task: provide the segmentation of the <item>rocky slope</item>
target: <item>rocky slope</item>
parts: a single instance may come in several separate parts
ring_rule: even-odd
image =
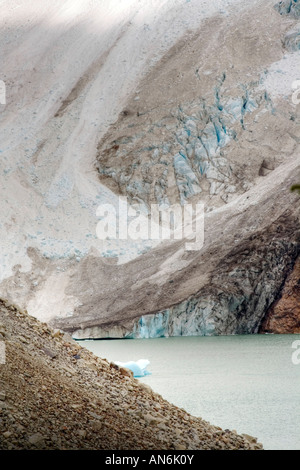
[[[130,371],[120,368],[104,359],[98,358],[61,332],[50,329],[47,325],[20,311],[0,300],[0,342],[5,344],[6,354],[6,362],[0,364],[0,449],[84,449],[103,450],[178,449],[261,449],[255,438],[245,435],[241,436],[229,430],[223,430],[189,414],[165,401],[147,386],[132,378]]]

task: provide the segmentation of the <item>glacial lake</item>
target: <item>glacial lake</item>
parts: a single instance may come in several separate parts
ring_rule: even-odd
[[[239,433],[246,433],[257,437],[265,449],[300,450],[300,365],[293,364],[292,355],[296,350],[292,348],[293,341],[300,340],[300,335],[246,335],[244,336],[198,337],[182,337],[153,339],[80,341],[80,344],[99,356],[110,361],[125,362],[148,358],[150,362],[148,369],[151,375],[137,379],[148,384],[155,391],[174,404],[190,413],[225,429],[234,429]]]

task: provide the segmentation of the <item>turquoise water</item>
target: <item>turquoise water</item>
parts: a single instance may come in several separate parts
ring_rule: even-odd
[[[300,335],[248,335],[244,336],[210,337],[184,337],[135,340],[115,340],[81,341],[81,345],[87,348],[99,356],[109,360],[125,362],[145,358],[150,360],[149,370],[151,375],[138,379],[150,385],[152,389],[174,404],[185,409],[190,413],[225,429],[234,429],[240,433],[246,433],[257,437],[266,449],[300,449],[300,366],[292,363],[293,342],[300,339]]]

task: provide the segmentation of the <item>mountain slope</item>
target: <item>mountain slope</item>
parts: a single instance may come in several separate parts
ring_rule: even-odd
[[[27,314],[19,311],[14,307],[0,300],[0,342],[4,342],[6,350],[6,364],[0,364],[0,449],[66,449],[84,450],[123,449],[133,450],[150,449],[260,449],[261,445],[249,436],[240,436],[228,430],[224,431],[200,419],[191,416],[183,410],[169,404],[147,386],[132,378],[129,371],[108,363],[106,359],[98,358],[67,336],[51,329]]]

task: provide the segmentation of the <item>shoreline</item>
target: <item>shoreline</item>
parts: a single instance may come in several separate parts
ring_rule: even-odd
[[[51,329],[45,324],[11,306],[6,306],[1,300],[0,304],[1,320],[1,328],[6,346],[6,363],[0,366],[1,401],[0,448],[4,450],[25,449],[54,449],[143,450],[178,450],[233,449],[258,450],[263,447],[252,437],[241,436],[232,431],[224,430],[190,414],[166,401],[149,387],[128,375],[127,371],[117,368],[106,360],[98,358],[86,349],[81,347],[67,335]]]

